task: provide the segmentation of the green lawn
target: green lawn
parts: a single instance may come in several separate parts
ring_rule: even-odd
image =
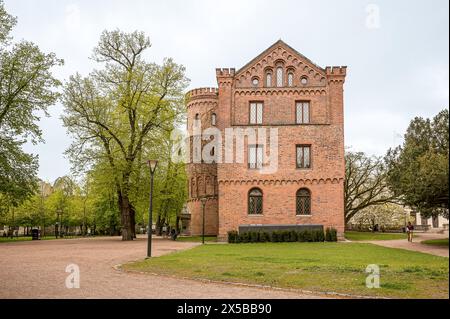
[[[368,232],[362,232],[349,231],[345,232],[345,238],[352,241],[361,241],[382,240],[408,239],[407,238],[407,234],[403,233],[386,233],[374,232],[376,233]]]
[[[207,279],[221,281],[249,283],[288,288],[296,288],[320,292],[336,292],[360,295],[407,298],[448,298],[449,285],[448,280],[449,269],[448,258],[397,249],[387,248],[369,244],[355,243],[259,243],[257,244],[214,244],[204,245],[188,250],[124,265],[125,269],[168,275],[174,275],[182,277]],[[381,276],[381,289],[368,289],[365,284],[366,276],[365,269],[370,264],[379,264]]]
[[[202,236],[182,236],[184,237],[179,237],[178,236],[177,241],[188,242],[202,242]],[[217,240],[217,236],[205,236],[205,242],[216,242]]]
[[[25,241],[32,241],[32,237],[30,236],[18,236],[20,237],[15,237],[12,239],[9,237],[0,237],[0,243],[20,242]],[[54,236],[44,236],[46,237],[42,237],[41,240],[53,240],[57,238]],[[70,236],[71,237],[59,238],[57,239],[67,239],[82,238],[82,236],[74,236],[76,237]]]
[[[449,240],[448,238],[446,239],[438,239],[422,241],[421,243],[423,244],[436,246],[449,247]]]

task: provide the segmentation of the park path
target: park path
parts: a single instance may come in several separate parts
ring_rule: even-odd
[[[148,298],[200,299],[247,298],[253,299],[264,298],[270,299],[283,298],[323,298],[323,296],[316,296],[297,292],[253,287],[247,287],[157,276],[145,274],[123,272],[113,269],[116,265],[136,260],[143,259],[146,255],[146,238],[139,238],[132,242],[122,242],[119,237],[107,238],[75,239],[0,243],[0,299],[31,298]],[[161,239],[155,239],[153,249],[154,255],[159,256],[176,251],[195,247],[198,243],[177,242]],[[66,278],[69,274],[65,272],[66,266],[73,263],[78,265],[80,269],[80,289],[68,289],[65,285]]]
[[[427,240],[448,238],[448,234],[426,233],[415,233],[413,239],[412,243],[408,242],[407,239],[368,241],[364,241],[364,242],[373,244],[385,247],[393,248],[397,248],[414,251],[430,254],[443,257],[449,257],[449,247],[444,247],[422,244],[421,241]]]

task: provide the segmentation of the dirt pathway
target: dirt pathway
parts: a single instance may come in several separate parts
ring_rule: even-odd
[[[132,242],[124,242],[117,238],[79,239],[8,243],[0,243],[0,299],[11,298],[172,298],[183,299],[196,298],[200,299],[221,298],[321,298],[324,296],[316,296],[289,291],[236,286],[148,275],[124,273],[113,269],[115,265],[144,258],[146,254],[146,238],[141,238]],[[156,239],[153,246],[154,254],[158,256],[179,250],[191,248],[199,244]],[[80,289],[68,289],[65,284],[66,278],[70,274],[65,272],[66,266],[72,263],[78,265],[80,270]]]
[[[415,233],[412,244],[405,239],[397,240],[388,240],[368,241],[364,241],[364,242],[386,247],[393,248],[398,248],[408,250],[421,252],[444,257],[449,257],[449,247],[444,247],[422,244],[421,241],[435,239],[439,239],[448,238],[448,235],[437,234],[431,233]]]

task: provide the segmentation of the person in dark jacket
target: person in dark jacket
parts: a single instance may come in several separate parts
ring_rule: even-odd
[[[408,222],[408,224],[406,228],[406,229],[408,236],[408,241],[411,242],[413,241],[413,235],[414,227],[411,222]]]

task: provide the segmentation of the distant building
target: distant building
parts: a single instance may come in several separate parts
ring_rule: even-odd
[[[405,211],[410,220],[418,229],[422,229],[426,231],[430,231],[449,230],[449,219],[442,217],[444,216],[439,216],[427,218],[423,218],[420,213],[411,209],[405,209]]]

